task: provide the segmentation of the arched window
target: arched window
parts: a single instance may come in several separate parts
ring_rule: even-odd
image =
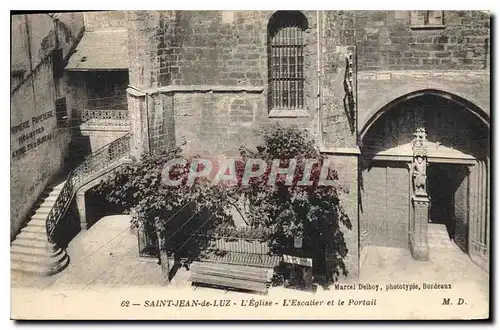
[[[307,28],[308,23],[306,18],[300,11],[278,11],[269,19],[268,27],[268,104],[270,109],[300,109],[304,108],[304,54],[305,43],[304,32]]]

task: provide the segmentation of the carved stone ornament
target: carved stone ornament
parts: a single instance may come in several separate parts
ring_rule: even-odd
[[[427,135],[425,128],[421,127],[420,127],[416,129],[412,143],[413,151],[413,156],[416,157],[418,156],[427,157],[428,146]]]
[[[343,100],[344,102],[344,107],[346,111],[351,129],[352,132],[354,128],[355,114],[354,87],[353,85],[354,79],[354,72],[353,55],[354,54],[350,53],[345,57],[346,65],[344,79],[343,83],[344,87],[345,95]]]
[[[426,181],[427,157],[428,142],[427,141],[427,135],[424,127],[419,127],[414,134],[413,145],[413,182],[414,192],[415,196],[427,196]]]

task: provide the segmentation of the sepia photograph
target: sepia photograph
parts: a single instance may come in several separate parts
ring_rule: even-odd
[[[491,182],[491,12],[483,10],[282,10],[175,10],[39,11],[10,12],[10,258],[11,320],[485,320],[490,318]]]

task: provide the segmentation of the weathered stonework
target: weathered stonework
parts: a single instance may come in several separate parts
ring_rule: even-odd
[[[490,75],[489,70],[452,71],[428,70],[409,70],[385,71],[367,71],[359,72],[357,76],[358,88],[357,90],[358,129],[361,133],[365,128],[367,122],[374,117],[376,113],[388,104],[396,99],[410,94],[428,90],[452,94],[464,100],[473,104],[478,110],[483,113],[483,117],[488,117],[490,113]]]
[[[360,71],[371,70],[477,70],[487,68],[489,55],[488,49],[490,34],[490,15],[484,12],[476,11],[444,11],[444,27],[434,29],[413,29],[410,23],[410,11],[355,11],[355,18],[356,25],[355,36]]]
[[[312,69],[316,64],[316,50],[315,14],[305,13],[309,20],[309,28],[306,32],[306,43],[304,71],[306,75],[305,100],[305,116],[282,118],[268,118],[267,101],[267,90],[264,86],[267,81],[267,23],[273,12],[227,12],[214,11],[210,12],[142,12],[128,13],[130,21],[129,33],[130,59],[130,85],[150,93],[149,102],[154,106],[148,107],[149,119],[149,134],[153,149],[170,147],[181,138],[187,139],[187,152],[234,154],[241,144],[252,144],[256,129],[268,122],[278,120],[309,129],[317,136],[317,99],[314,95],[317,87],[316,71]],[[179,90],[163,91],[162,86],[180,86]],[[161,98],[155,94],[166,94]],[[241,109],[246,107],[246,115]],[[198,88],[205,85],[209,88]]]
[[[208,12],[129,12],[130,85],[143,92],[142,96],[129,96],[131,117],[140,118],[147,109],[148,125],[137,130],[143,147],[153,150],[170,147],[186,139],[188,153],[197,154],[235,155],[239,146],[256,144],[255,131],[261,126],[274,121],[301,127],[311,131],[322,151],[331,154],[339,171],[339,177],[347,182],[350,189],[341,199],[349,215],[353,228],[344,232],[349,255],[346,260],[351,278],[356,278],[359,271],[359,248],[371,243],[366,228],[361,228],[363,239],[358,238],[359,178],[358,159],[360,151],[359,135],[368,129],[379,111],[395,100],[408,94],[431,90],[442,95],[455,95],[462,103],[470,102],[487,122],[489,114],[489,59],[483,47],[489,36],[489,15],[477,12],[445,12],[445,26],[438,29],[415,30],[411,27],[409,12],[379,12],[347,11],[303,12],[308,21],[304,69],[306,75],[305,112],[267,111],[267,23],[273,12],[212,11]],[[397,176],[389,177],[396,184],[409,173],[403,169]],[[411,207],[409,198],[398,212],[404,213]],[[399,224],[401,230],[408,232],[410,224]],[[346,73],[353,75],[346,87]],[[348,99],[348,90],[352,91],[352,100]]]
[[[382,244],[386,246],[411,249],[422,255],[410,241],[421,238],[409,235],[425,228],[425,224],[412,227],[410,221],[414,215],[421,216],[423,211],[411,213],[411,174],[406,166],[412,162],[411,148],[406,151],[406,127],[393,122],[389,117],[411,121],[414,109],[423,96],[434,103],[426,111],[440,113],[440,117],[430,124],[429,139],[440,139],[430,150],[434,161],[449,161],[448,157],[436,158],[445,149],[470,166],[480,158],[472,173],[472,198],[477,207],[470,211],[472,219],[478,219],[486,213],[488,202],[479,202],[484,193],[488,150],[477,146],[477,141],[488,142],[490,109],[490,16],[486,13],[475,11],[444,11],[444,26],[423,29],[410,26],[410,11],[302,11],[309,23],[305,32],[304,67],[305,80],[304,95],[305,107],[300,110],[268,110],[268,23],[274,11],[133,11],[85,13],[85,22],[88,30],[126,28],[128,32],[129,82],[127,101],[129,111],[132,155],[137,158],[144,152],[171,148],[185,140],[187,154],[235,156],[240,145],[251,147],[257,143],[256,130],[271,122],[298,126],[309,131],[315,138],[321,151],[331,157],[341,180],[350,191],[341,195],[342,204],[348,215],[353,228],[343,231],[348,256],[344,261],[348,271],[347,280],[358,278],[360,261],[371,245]],[[485,242],[478,242],[488,226],[481,226],[468,243],[481,253],[473,258],[484,260],[487,249]],[[363,211],[363,198],[373,198],[373,208],[378,206],[378,194],[390,201],[374,215]],[[382,218],[391,215],[399,219],[393,223],[368,221],[376,215]],[[330,245],[325,253],[327,262],[333,264],[337,247]],[[473,123],[470,136],[456,137]],[[364,180],[365,171],[373,165],[375,170]],[[376,157],[385,164],[369,164]],[[385,187],[398,187],[397,193]],[[400,118],[394,111],[405,112]]]
[[[15,236],[26,220],[33,205],[53,177],[63,167],[68,145],[71,140],[68,122],[62,126],[57,125],[55,110],[56,100],[67,96],[65,78],[54,78],[54,68],[50,57],[51,53],[56,47],[61,50],[63,58],[68,57],[74,44],[79,40],[83,26],[83,16],[77,13],[61,13],[54,19],[46,14],[12,16],[12,68],[23,72],[23,79],[13,81],[11,92],[11,128],[26,122],[30,125],[21,130],[11,129],[11,239]],[[34,134],[25,140],[19,138],[29,133]],[[69,109],[72,99],[68,97],[66,101]],[[24,152],[18,152],[21,148],[26,148]],[[68,113],[68,121],[71,119],[71,113]]]

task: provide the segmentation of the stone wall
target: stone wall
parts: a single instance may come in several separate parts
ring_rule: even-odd
[[[490,33],[490,14],[479,11],[444,11],[444,25],[436,28],[412,28],[410,17],[410,11],[355,11],[355,18],[356,29],[355,34],[359,70],[429,70],[433,69],[442,70],[472,70],[483,69],[488,65]]]
[[[489,63],[490,25],[490,14],[479,11],[444,11],[443,18],[444,26],[429,28],[416,28],[411,24],[410,11],[356,11],[354,15],[355,23],[355,35],[357,62],[357,94],[358,130],[363,131],[365,125],[375,114],[379,110],[390,102],[405,95],[427,89],[453,94],[474,105],[488,117],[490,112],[490,67]]]
[[[434,89],[455,95],[473,104],[484,113],[489,114],[489,59],[487,55],[489,44],[489,15],[481,12],[444,12],[444,25],[436,29],[415,29],[410,26],[410,11],[319,11],[302,11],[308,20],[304,70],[306,74],[305,101],[306,113],[302,116],[273,116],[268,109],[267,25],[273,11],[157,11],[153,12],[127,12],[129,31],[130,84],[143,96],[131,96],[129,105],[132,117],[139,118],[147,111],[148,127],[138,124],[134,128],[143,135],[134,139],[145,148],[157,149],[168,147],[187,139],[187,152],[234,156],[240,144],[250,146],[258,142],[254,132],[261,126],[274,121],[301,127],[311,132],[325,152],[332,153],[342,177],[351,185],[350,193],[342,197],[354,228],[345,234],[349,252],[348,264],[351,274],[356,275],[358,270],[358,190],[357,141],[358,133],[381,108],[398,97],[424,89]],[[346,60],[351,54],[352,61],[355,114],[351,114],[346,103],[345,75],[348,69]]]
[[[151,97],[148,103],[148,126],[149,146],[153,152],[164,150],[170,150],[176,146],[176,128],[178,124],[175,117],[174,110],[174,95],[170,93],[165,94],[157,94]],[[192,125],[197,125],[193,121]]]
[[[11,17],[11,51],[13,55],[16,54],[16,56],[11,56],[11,64],[12,70],[22,70],[25,72],[29,72],[31,68],[31,57],[29,49],[29,43],[26,37],[27,33],[27,21],[25,15],[15,15]],[[17,86],[21,82],[18,80],[12,83],[13,87]]]
[[[321,36],[320,40],[321,58],[320,57],[321,83],[320,97],[321,103],[321,119],[322,135],[321,139],[324,146],[330,148],[352,148],[356,146],[356,115],[350,114],[350,110],[347,101],[344,83],[347,68],[346,58],[351,54],[353,58],[353,90],[356,91],[356,81],[355,77],[356,71],[356,59],[355,61],[356,48],[354,42],[354,17],[352,12],[344,11],[327,11],[320,14],[321,26]]]
[[[85,23],[85,27],[87,31],[92,31],[100,29],[122,28],[127,26],[126,15],[126,11],[97,11],[93,12],[85,12],[83,15]]]
[[[50,61],[40,66],[36,73],[31,77],[29,82],[19,87],[11,97],[11,237],[17,233],[33,205],[45,188],[47,184],[62,166],[67,147],[71,137],[68,129],[58,129],[56,122],[55,107],[55,92]],[[24,129],[14,133],[15,127],[23,123],[27,123]],[[33,136],[23,140],[22,137],[32,132]]]
[[[87,125],[84,124],[80,126],[81,137],[79,137],[81,144],[85,141],[85,145],[81,148],[86,147],[90,155],[106,145],[129,133],[129,126],[91,125],[93,124]]]
[[[273,12],[261,11],[182,11],[176,12],[164,11],[160,12],[128,12],[129,30],[130,84],[147,92],[169,94],[161,98],[150,96],[148,112],[150,120],[149,134],[152,147],[159,148],[162,144],[169,145],[176,142],[161,140],[166,138],[171,139],[175,136],[175,141],[185,138],[188,143],[187,148],[189,152],[200,152],[226,154],[234,154],[242,143],[248,146],[254,145],[255,130],[265,124],[276,120],[288,124],[294,124],[311,130],[312,134],[317,135],[317,77],[315,67],[317,63],[316,32],[316,17],[313,12],[304,12],[309,22],[309,28],[306,32],[306,58],[304,71],[306,72],[305,103],[306,112],[301,117],[268,118],[267,93],[267,24]],[[175,135],[167,134],[167,127],[175,131]],[[161,91],[164,86],[169,86],[168,91]],[[174,119],[174,123],[168,123],[167,118]],[[161,114],[163,108],[168,114]]]
[[[403,96],[425,90],[433,90],[443,94],[451,95],[467,103],[471,102],[470,108],[474,108],[486,118],[490,117],[490,75],[489,70],[460,70],[446,71],[412,70],[382,71],[364,71],[359,73],[357,77],[357,95],[358,129],[362,133],[367,123],[380,110],[391,102]]]
[[[329,155],[329,159],[331,163],[331,167],[337,171],[339,178],[339,183],[342,187],[340,195],[340,202],[350,222],[350,228],[340,225],[345,245],[338,244],[339,240],[334,239],[327,246],[325,253],[326,257],[327,267],[331,267],[336,264],[337,257],[336,252],[341,251],[346,247],[347,257],[342,260],[347,270],[347,277],[341,275],[337,278],[341,281],[358,278],[359,272],[359,256],[358,233],[359,226],[358,219],[358,159],[357,155]]]
[[[47,14],[22,15],[12,16],[12,66],[24,72],[23,76],[12,85],[11,98],[11,239],[19,231],[34,204],[52,178],[63,166],[68,144],[71,139],[68,122],[71,114],[67,113],[68,117],[64,123],[57,123],[55,109],[55,101],[66,96],[65,78],[54,77],[51,55],[54,49],[61,49],[63,57],[69,54],[74,43],[78,42],[83,26],[83,19],[81,13],[63,13],[57,22]],[[72,102],[68,97],[67,102]]]

